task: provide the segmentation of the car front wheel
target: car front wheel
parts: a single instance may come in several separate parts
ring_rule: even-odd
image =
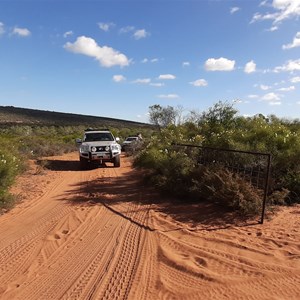
[[[83,171],[84,170],[88,169],[89,164],[87,159],[86,159],[82,157],[80,157],[80,167]]]
[[[118,156],[115,156],[114,161],[113,160],[114,167],[120,167],[120,155],[116,155]]]

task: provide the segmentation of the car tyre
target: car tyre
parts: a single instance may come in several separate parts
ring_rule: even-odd
[[[84,170],[88,169],[89,165],[88,160],[82,157],[80,157],[80,167],[83,171]]]
[[[118,156],[115,156],[114,161],[113,160],[114,167],[120,167],[120,155],[116,155]]]

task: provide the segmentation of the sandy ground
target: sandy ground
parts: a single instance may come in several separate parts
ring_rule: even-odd
[[[48,169],[44,170],[33,164],[31,170],[19,178],[12,191],[23,199],[15,208],[0,217],[0,299],[135,299],[139,300],[174,299],[300,299],[300,206],[285,208],[263,224],[238,222],[230,215],[223,215],[203,205],[171,205],[139,182],[140,175],[132,168],[128,158],[122,157],[122,168],[102,167],[84,171],[79,170],[77,154],[73,153],[59,157],[48,158]]]

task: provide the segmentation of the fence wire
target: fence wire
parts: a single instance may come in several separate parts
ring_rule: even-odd
[[[257,189],[263,190],[261,221],[262,224],[264,220],[265,209],[270,177],[271,159],[271,154],[258,152],[227,149],[200,146],[185,144],[174,144],[173,146],[179,151],[183,151],[190,157],[195,157],[199,165],[205,165],[207,166],[218,165],[232,172],[237,174]]]

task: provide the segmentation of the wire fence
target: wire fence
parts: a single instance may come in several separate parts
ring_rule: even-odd
[[[234,173],[238,173],[244,180],[249,182],[254,187],[263,191],[262,207],[260,223],[262,224],[264,220],[266,201],[268,193],[270,179],[271,159],[271,154],[258,152],[226,149],[200,146],[187,144],[173,144],[174,147],[184,151],[188,156],[197,158],[197,163],[201,165],[211,166],[212,165],[219,165]]]

